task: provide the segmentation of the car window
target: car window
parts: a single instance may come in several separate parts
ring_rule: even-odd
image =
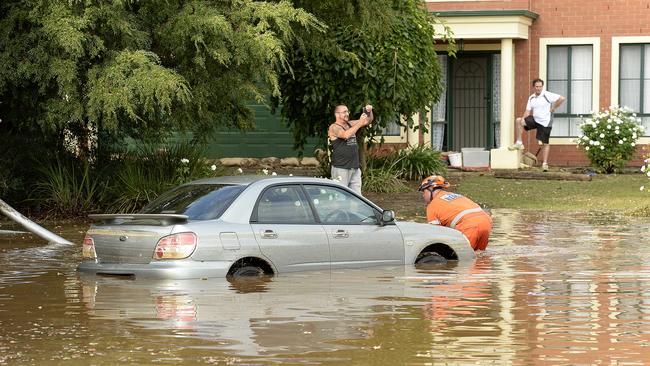
[[[339,188],[328,186],[323,186],[307,185],[305,188],[312,203],[322,223],[327,224],[378,224],[377,214],[374,208],[356,196],[351,193]]]
[[[180,186],[163,194],[142,209],[139,213],[146,214],[181,214],[186,215],[192,220],[204,220],[215,219],[221,216],[230,205],[240,192],[244,190],[245,186],[237,185],[209,184],[195,184]]]
[[[265,190],[260,198],[257,208],[257,222],[262,223],[304,224],[309,223],[315,223],[315,219],[312,210],[308,203],[303,197],[300,186],[294,185],[286,186],[275,186]]]

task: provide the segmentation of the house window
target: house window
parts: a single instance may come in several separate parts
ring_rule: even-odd
[[[619,83],[619,105],[628,107],[635,111],[641,119],[644,126],[646,136],[650,136],[650,44],[626,44],[620,46]]]
[[[579,126],[582,122],[582,117],[590,114],[592,108],[593,88],[593,45],[556,45],[548,47],[546,90],[566,97],[566,102],[556,110],[554,116],[553,127],[551,135],[557,137],[570,137],[579,135]]]
[[[401,132],[401,128],[402,126],[400,122],[400,117],[398,113],[394,118],[387,122],[386,126],[382,128],[382,130],[381,135],[386,136],[400,136]]]

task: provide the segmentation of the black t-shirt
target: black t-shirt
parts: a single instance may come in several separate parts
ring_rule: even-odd
[[[346,140],[339,138],[331,141],[333,147],[332,160],[332,166],[345,169],[355,169],[360,167],[358,148],[356,136],[354,134]]]

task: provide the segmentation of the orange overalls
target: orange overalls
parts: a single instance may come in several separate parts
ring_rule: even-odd
[[[431,202],[427,205],[427,220],[429,223],[446,226],[453,228],[460,231],[466,236],[474,250],[485,250],[487,246],[489,237],[492,227],[492,221],[490,216],[485,212],[474,202],[460,194],[448,192],[441,189],[433,191]]]

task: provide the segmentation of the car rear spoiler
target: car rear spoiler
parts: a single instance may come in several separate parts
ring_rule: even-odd
[[[121,224],[127,221],[153,221],[160,225],[165,225],[187,223],[189,218],[187,215],[173,214],[91,214],[87,216],[94,221],[100,221],[105,224]]]

